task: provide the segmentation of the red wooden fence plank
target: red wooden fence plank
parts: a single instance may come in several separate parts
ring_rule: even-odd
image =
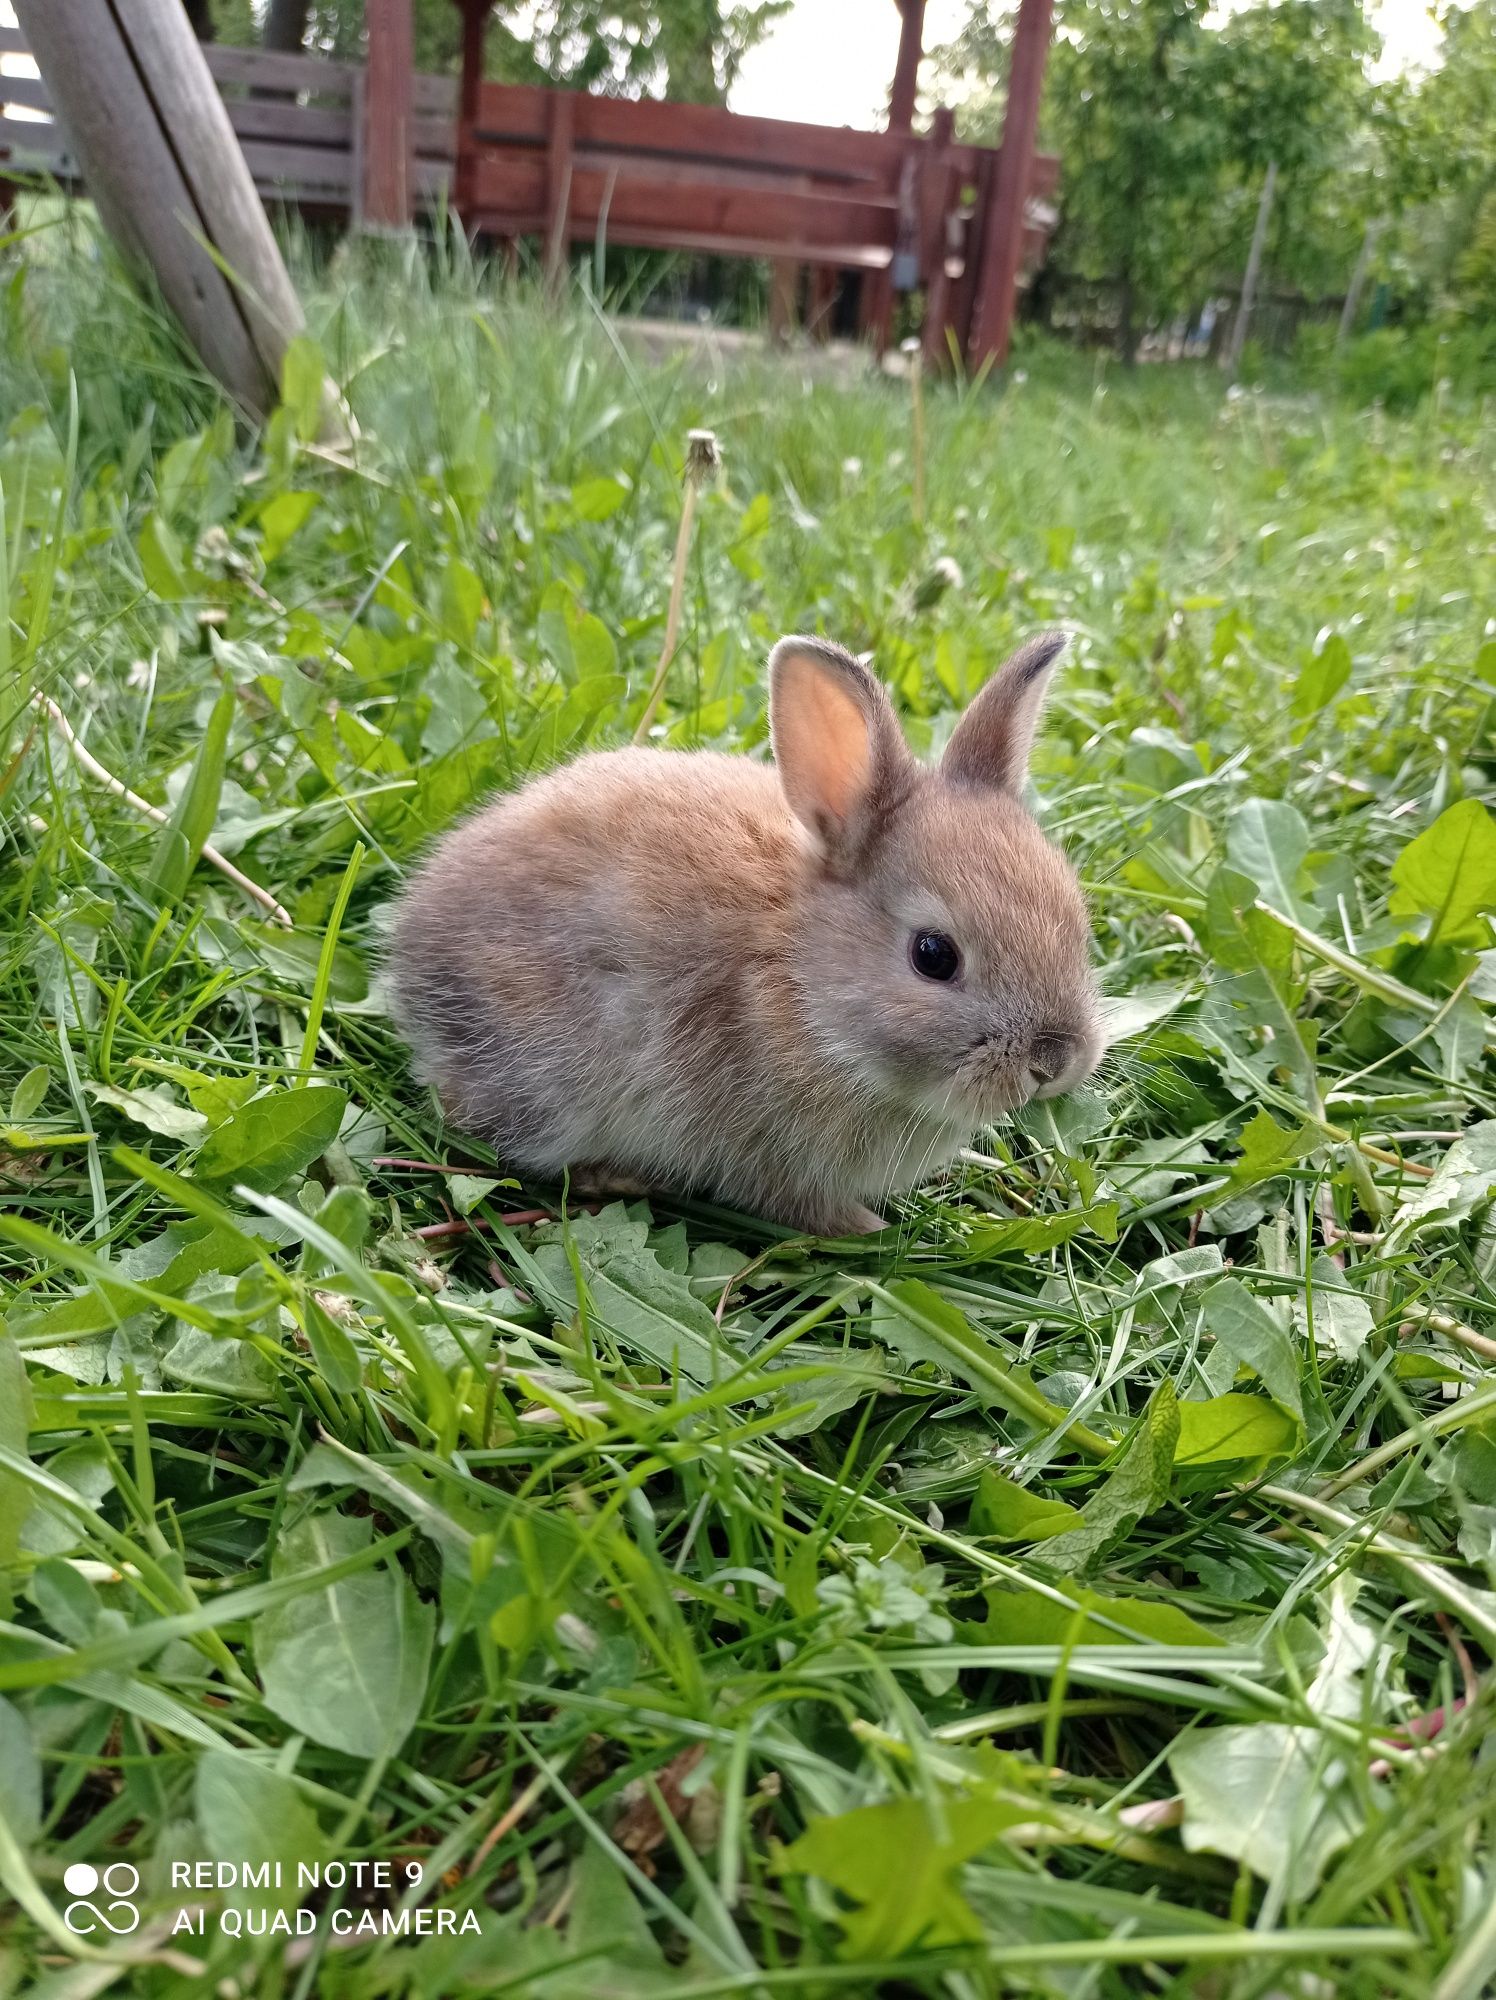
[[[411,0],[365,0],[368,51],[364,90],[364,139],[360,221],[368,228],[404,228],[412,218],[411,183],[414,60]]]
[[[202,47],[210,71],[221,87],[226,84],[279,89],[286,92],[304,92],[350,100],[359,65],[325,58],[234,47],[210,42]]]
[[[1011,54],[1003,132],[991,202],[981,243],[967,358],[975,367],[990,359],[1000,365],[1007,357],[1018,276],[1024,251],[1025,209],[1029,190],[1041,90],[1049,43],[1052,0],[1021,0]]]

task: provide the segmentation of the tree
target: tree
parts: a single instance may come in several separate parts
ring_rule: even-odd
[[[794,0],[537,0],[496,0],[488,34],[488,73],[494,80],[555,85],[632,96],[667,96],[698,101],[723,101],[743,60]],[[363,0],[269,0],[264,37],[265,47],[310,49],[341,58],[357,58],[363,33]],[[452,0],[413,0],[416,65],[423,70],[449,71],[457,66],[461,45],[461,18]]]
[[[299,52],[304,47],[311,11],[311,0],[267,0],[262,45],[268,50],[290,53]]]
[[[1429,307],[1476,311],[1489,299],[1484,273],[1489,271],[1491,216],[1496,194],[1496,0],[1474,0],[1474,4],[1442,7],[1439,14],[1444,33],[1442,63],[1427,76],[1407,78],[1386,93],[1383,139],[1408,218],[1388,252],[1407,289],[1422,292]]]
[[[1223,161],[1223,133],[1209,93],[1203,89],[1206,0],[1063,0],[1050,67],[1043,129],[1063,158],[1062,223],[1054,253],[1078,273],[1113,283],[1117,302],[1117,346],[1125,362],[1133,360],[1144,322],[1177,304],[1193,263],[1192,247],[1210,220]]]
[[[1204,292],[1241,272],[1268,163],[1276,159],[1278,196],[1266,249],[1275,270],[1298,238],[1312,234],[1322,267],[1346,278],[1362,233],[1359,225],[1330,236],[1316,223],[1326,196],[1345,197],[1345,164],[1375,97],[1365,66],[1374,47],[1361,0],[1265,0],[1219,18],[1206,0],[1060,0],[1041,125],[1042,141],[1061,154],[1061,225],[1049,256],[1052,269],[1110,289],[1115,297],[1118,351],[1130,361],[1146,325],[1198,303]],[[994,85],[974,117],[963,111],[963,131],[996,137],[993,109],[1006,65],[1006,26],[990,7],[977,4],[963,33],[936,57],[948,78],[988,77]]]

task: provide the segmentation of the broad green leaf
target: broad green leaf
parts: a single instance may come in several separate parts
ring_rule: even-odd
[[[1204,1325],[1208,1332],[1226,1348],[1239,1365],[1250,1367],[1277,1400],[1302,1423],[1303,1413],[1300,1383],[1300,1356],[1291,1337],[1239,1278],[1225,1277],[1210,1287],[1200,1300]]]
[[[612,636],[598,618],[582,609],[566,584],[557,580],[546,589],[538,622],[542,647],[568,686],[597,675],[614,673],[617,663],[617,648]]]
[[[1365,1818],[1346,1772],[1344,1748],[1308,1728],[1271,1722],[1192,1731],[1178,1740],[1168,1754],[1172,1774],[1184,1800],[1183,1843],[1190,1852],[1214,1852],[1244,1863],[1262,1878],[1283,1881],[1295,1901],[1313,1894],[1329,1859],[1357,1835]]]
[[[1478,1071],[1485,1058],[1487,1038],[1492,1029],[1487,1013],[1470,993],[1466,992],[1458,997],[1432,1028],[1432,1038],[1439,1052],[1442,1075],[1458,1086],[1465,1086]]]
[[[371,1204],[369,1198],[360,1187],[340,1184],[331,1190],[316,1212],[318,1226],[349,1249],[357,1251],[366,1240],[371,1220]],[[325,1266],[312,1245],[306,1244],[303,1253],[303,1269],[319,1275]]]
[[[169,1077],[185,1090],[193,1110],[202,1115],[209,1127],[219,1124],[253,1095],[259,1086],[258,1079],[252,1074],[241,1076],[225,1075],[196,1071],[177,1064],[149,1061],[140,1065]]]
[[[162,1355],[160,1365],[164,1378],[251,1405],[275,1400],[277,1384],[276,1369],[272,1361],[244,1338],[218,1337],[204,1329],[180,1321],[175,1323],[175,1339]]]
[[[1226,851],[1228,865],[1255,884],[1262,899],[1287,915],[1312,924],[1314,914],[1304,901],[1302,890],[1310,838],[1307,825],[1297,809],[1283,801],[1253,798],[1236,808],[1227,820]]]
[[[294,1908],[303,1898],[298,1886],[298,1865],[319,1863],[326,1855],[326,1845],[315,1815],[295,1782],[256,1758],[232,1750],[210,1750],[198,1762],[195,1785],[195,1813],[205,1855],[234,1865],[237,1878],[227,1892],[230,1904],[260,1908]]]
[[[449,1177],[447,1182],[448,1196],[458,1216],[467,1216],[486,1199],[500,1184],[499,1180],[463,1174],[454,1174]]]
[[[1343,1361],[1355,1361],[1374,1331],[1375,1321],[1369,1304],[1329,1256],[1321,1254],[1312,1259],[1312,1296],[1294,1301],[1294,1321],[1305,1338],[1311,1331],[1311,1304],[1313,1337],[1319,1345],[1330,1349]]]
[[[1202,1244],[1188,1247],[1152,1260],[1140,1270],[1134,1283],[1134,1290],[1139,1297],[1186,1286],[1219,1274],[1223,1268],[1222,1252],[1217,1244]]]
[[[45,1623],[63,1640],[75,1647],[85,1646],[94,1636],[104,1611],[102,1600],[93,1585],[68,1560],[52,1557],[39,1561],[29,1582],[28,1593]]]
[[[963,1625],[960,1632],[967,1642],[1018,1647],[1059,1645],[1122,1646],[1135,1642],[1191,1647],[1223,1645],[1221,1634],[1195,1621],[1175,1604],[1137,1598],[1104,1596],[1085,1588],[1062,1586],[1068,1605],[1034,1591],[993,1588],[986,1593],[987,1615],[984,1623]]]
[[[600,522],[608,519],[621,508],[629,496],[630,488],[619,478],[603,476],[585,480],[573,486],[571,494],[572,505],[579,519],[591,522]]]
[[[960,1890],[960,1866],[987,1849],[1014,1823],[1045,1817],[1043,1808],[986,1799],[947,1799],[936,1816],[923,1799],[909,1797],[814,1821],[779,1857],[780,1872],[814,1875],[842,1893],[856,1907],[841,1914],[847,1957],[874,1960],[891,1958],[919,1943],[925,1946],[983,1940],[983,1927]]]
[[[451,657],[440,660],[426,677],[425,688],[431,705],[421,735],[421,747],[430,757],[444,757],[494,731],[485,694],[476,677]]]
[[[148,876],[163,902],[179,901],[213,827],[223,786],[227,741],[237,699],[232,688],[225,688],[216,700],[184,790],[169,821],[162,826]]]
[[[1463,1221],[1490,1198],[1496,1186],[1496,1120],[1486,1120],[1469,1127],[1450,1145],[1433,1176],[1410,1192],[1394,1217],[1383,1254],[1390,1256],[1401,1250],[1424,1228],[1448,1227]]]
[[[200,1113],[177,1104],[164,1090],[153,1088],[127,1090],[85,1079],[84,1087],[97,1101],[107,1104],[135,1122],[160,1135],[187,1145],[197,1145],[208,1132],[208,1120]]]
[[[640,1903],[616,1855],[589,1838],[575,1861],[571,1880],[574,1894],[566,1928],[567,1957],[575,1963],[535,1982],[536,2000],[626,2000],[650,2000],[696,1982],[688,1967],[670,1965],[650,1926]]]
[[[1298,672],[1293,686],[1292,703],[1294,715],[1302,720],[1310,718],[1324,709],[1350,678],[1353,666],[1352,656],[1346,641],[1338,634],[1330,634],[1320,648]]]
[[[121,1277],[148,1284],[157,1292],[179,1297],[208,1272],[234,1276],[255,1260],[258,1239],[279,1244],[286,1232],[260,1218],[239,1218],[226,1214],[222,1224],[194,1221],[173,1224],[120,1254],[113,1262]],[[34,1313],[13,1315],[13,1329],[28,1338],[47,1336],[59,1341],[114,1328],[119,1321],[140,1310],[139,1300],[124,1288],[97,1277],[70,1299]]]
[[[323,1745],[363,1758],[393,1755],[404,1742],[419,1715],[425,1692],[435,1614],[396,1566],[356,1574],[317,1589],[255,1619],[253,1629],[254,1657],[268,1706],[288,1725]],[[325,1513],[307,1517],[281,1536],[271,1564],[272,1577],[290,1577],[334,1563],[370,1545],[372,1529],[368,1519]]]
[[[48,1459],[46,1469],[51,1478],[72,1492],[91,1511],[98,1514],[115,1487],[115,1472],[102,1441],[89,1437],[69,1445]],[[41,1558],[75,1551],[85,1536],[78,1510],[51,1495],[38,1493],[30,1496],[35,1501],[24,1515],[20,1538],[22,1549]]]
[[[320,345],[307,334],[298,334],[287,344],[281,367],[281,400],[291,418],[297,439],[303,443],[315,442],[321,430],[326,377],[326,364]]]
[[[241,1184],[259,1193],[271,1192],[310,1166],[336,1137],[347,1102],[344,1092],[330,1086],[315,1085],[299,1090],[280,1090],[249,1100],[211,1133],[196,1158],[196,1177],[207,1182]]]
[[[1083,1518],[1080,1509],[1026,1489],[990,1467],[982,1473],[970,1513],[971,1532],[1004,1541],[1031,1542],[1046,1540],[1080,1524]]]
[[[42,1763],[25,1714],[0,1695],[0,1816],[17,1842],[24,1848],[36,1840],[42,1824],[43,1796]]]
[[[1043,1553],[1046,1564],[1063,1571],[1078,1572],[1092,1565],[1105,1549],[1169,1499],[1179,1426],[1178,1405],[1172,1382],[1166,1377],[1157,1386],[1118,1463],[1086,1504],[1080,1525],[1048,1542]]]
[[[232,476],[224,461],[233,448],[233,426],[226,407],[221,409],[219,419],[205,429],[176,441],[166,452],[157,469],[155,481],[158,499],[163,513],[174,522],[201,522],[205,516],[205,502],[211,496],[210,519],[232,492]]]
[[[613,1335],[624,1348],[667,1372],[676,1371],[698,1387],[713,1381],[737,1365],[737,1358],[708,1306],[692,1292],[686,1276],[666,1269],[648,1245],[649,1222],[631,1217],[623,1204],[614,1202],[594,1216],[577,1216],[563,1229],[548,1230],[533,1253],[534,1270],[546,1287],[550,1309],[569,1319],[581,1309],[567,1241],[568,1235],[583,1276],[589,1321]]]
[[[441,612],[443,628],[447,636],[464,648],[472,645],[485,602],[485,592],[481,579],[468,564],[453,555],[444,566],[441,575]]]
[[[1048,1430],[1069,1422],[1069,1413],[1037,1390],[1024,1366],[1009,1362],[952,1302],[921,1280],[901,1279],[874,1288],[873,1336],[911,1364],[933,1363],[973,1390],[984,1403],[1020,1415]],[[1067,1437],[1086,1449],[1104,1453],[1106,1444],[1084,1426],[1070,1422]]]
[[[468,1565],[476,1533],[484,1519],[417,1467],[384,1465],[341,1444],[319,1443],[312,1448],[288,1482],[288,1491],[298,1493],[322,1487],[353,1487],[364,1493],[386,1513],[396,1511],[412,1521],[433,1542]],[[563,1531],[552,1522],[537,1523],[537,1540],[558,1536],[557,1560],[569,1552]]]
[[[262,533],[260,547],[262,558],[267,564],[272,563],[295,538],[320,503],[320,496],[313,491],[287,490],[274,495],[261,509],[258,517]]]
[[[314,1359],[323,1377],[335,1392],[352,1395],[362,1382],[362,1370],[357,1350],[347,1330],[316,1297],[308,1297],[305,1309],[305,1329]]]
[[[1430,919],[1426,943],[1489,942],[1488,925],[1482,919],[1496,907],[1496,825],[1484,804],[1471,798],[1455,803],[1401,852],[1390,871],[1394,887],[1388,906],[1394,916],[1427,915]]]
[[[1193,990],[1187,983],[1146,988],[1134,995],[1104,996],[1100,1008],[1103,1034],[1106,1045],[1111,1047],[1144,1033],[1172,1014]]]
[[[18,1347],[0,1321],[0,1446],[22,1458],[28,1455],[28,1441],[32,1417],[31,1395],[25,1365]],[[19,1547],[22,1526],[32,1510],[33,1492],[20,1476],[0,1468],[0,1616],[7,1612],[9,1600],[6,1572],[15,1559]]]
[[[973,1231],[966,1246],[966,1254],[972,1258],[1038,1253],[1063,1244],[1082,1234],[1091,1234],[1107,1244],[1116,1241],[1118,1221],[1118,1203],[1109,1200],[1086,1207],[1048,1214],[1020,1217],[981,1226]]]
[[[1322,1141],[1314,1127],[1305,1125],[1295,1132],[1280,1126],[1266,1110],[1259,1109],[1239,1135],[1240,1157],[1230,1164],[1232,1189],[1248,1187],[1273,1178],[1294,1165]]]
[[[47,1094],[51,1081],[51,1070],[44,1064],[29,1069],[16,1085],[10,1103],[9,1118],[18,1124],[23,1124],[39,1109]]]
[[[1302,1431],[1293,1418],[1276,1403],[1259,1395],[1231,1393],[1199,1401],[1186,1400],[1179,1404],[1179,1431],[1175,1454],[1176,1465],[1197,1465],[1291,1454],[1297,1447]]]
[[[152,512],[146,516],[138,540],[137,547],[145,582],[149,590],[163,602],[174,603],[198,593],[206,581],[185,556],[179,539],[160,512]]]

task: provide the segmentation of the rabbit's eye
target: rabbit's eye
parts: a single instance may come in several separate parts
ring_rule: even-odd
[[[960,954],[954,942],[942,932],[922,931],[915,934],[911,943],[911,961],[916,971],[924,977],[938,982],[948,982],[955,977],[960,967]]]

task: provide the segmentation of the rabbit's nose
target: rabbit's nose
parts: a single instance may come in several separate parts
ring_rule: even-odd
[[[1026,1058],[1032,1096],[1043,1099],[1061,1094],[1084,1074],[1085,1052],[1081,1037],[1060,1031],[1050,1031],[1036,1035]]]

